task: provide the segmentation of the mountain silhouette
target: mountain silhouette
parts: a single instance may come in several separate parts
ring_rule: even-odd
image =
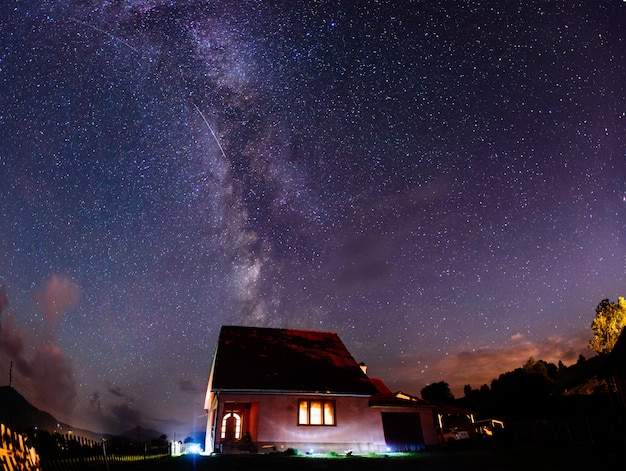
[[[50,414],[37,408],[31,404],[16,390],[10,386],[2,386],[0,389],[0,422],[9,427],[12,431],[22,433],[31,428],[36,428],[52,432],[62,427],[68,431],[68,426],[59,422]]]
[[[151,441],[159,437],[163,434],[155,430],[136,427],[118,435],[97,433],[87,430],[75,428],[68,424],[59,421],[49,413],[38,409],[29,402],[16,390],[11,386],[0,386],[0,422],[16,433],[25,433],[31,429],[43,430],[52,433],[66,434],[71,431],[76,436],[98,441],[105,437],[110,438],[114,437],[142,441]]]

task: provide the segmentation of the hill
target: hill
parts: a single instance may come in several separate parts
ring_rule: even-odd
[[[67,425],[59,422],[50,414],[35,407],[31,404],[16,390],[10,386],[2,386],[0,389],[0,422],[9,427],[12,431],[22,433],[31,428],[36,428],[53,432],[60,426],[67,427]]]
[[[104,436],[108,439],[116,437],[133,440],[146,441],[154,440],[161,436],[163,432],[137,427],[116,436],[76,428],[71,425],[59,421],[52,415],[35,407],[11,386],[1,386],[0,391],[0,422],[6,425],[14,432],[25,433],[30,429],[42,430],[51,433],[65,433],[71,430],[74,435],[93,440],[100,441]]]

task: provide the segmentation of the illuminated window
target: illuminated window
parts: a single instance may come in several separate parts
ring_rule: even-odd
[[[241,440],[241,417],[238,413],[234,412],[229,412],[225,414],[222,420],[221,433],[221,440]]]
[[[335,405],[334,401],[313,400],[300,400],[299,404],[298,425],[335,425]]]

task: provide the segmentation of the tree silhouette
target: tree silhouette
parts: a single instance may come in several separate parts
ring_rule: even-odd
[[[445,403],[450,404],[454,403],[455,398],[451,392],[449,385],[446,382],[442,381],[441,382],[433,383],[425,387],[421,391],[421,395],[423,399],[436,404]]]

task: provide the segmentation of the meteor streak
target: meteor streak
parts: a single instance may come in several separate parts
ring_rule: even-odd
[[[196,110],[203,120],[207,126],[215,140],[224,158],[226,160],[226,156],[224,151],[217,137],[208,121],[202,112],[196,104],[194,103],[193,105]]]

